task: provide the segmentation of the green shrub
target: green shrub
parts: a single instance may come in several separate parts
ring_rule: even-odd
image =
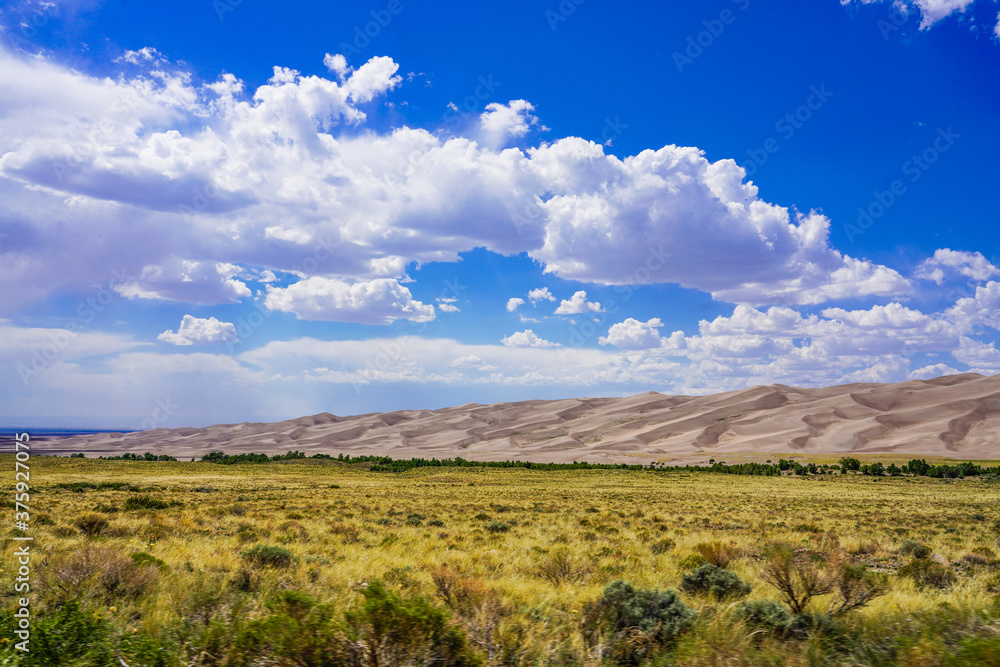
[[[243,558],[252,564],[262,567],[290,567],[296,559],[290,551],[281,547],[266,545],[257,545],[242,553]]]
[[[171,501],[169,502],[160,500],[147,495],[140,495],[138,496],[131,496],[125,500],[123,507],[126,511],[139,510],[160,510],[182,505],[177,501]]]
[[[793,618],[784,605],[772,600],[754,600],[742,602],[734,611],[734,618],[742,621],[751,627],[762,630],[776,637],[784,637],[788,632],[791,626]]]
[[[103,533],[109,528],[109,524],[108,520],[101,516],[96,514],[85,514],[77,519],[74,524],[81,532],[90,537],[98,536]]]
[[[611,633],[611,639],[603,657],[614,664],[627,665],[638,665],[659,649],[672,647],[679,636],[693,624],[696,613],[685,605],[674,590],[636,589],[631,583],[621,580],[616,580],[607,585],[601,598],[588,604],[584,614],[583,626],[585,634],[589,641],[594,641],[602,630]]]
[[[742,580],[734,573],[714,565],[707,563],[694,570],[683,575],[680,590],[690,594],[709,594],[717,600],[722,601],[746,596],[751,590],[751,585]]]
[[[950,587],[956,580],[954,573],[948,568],[930,559],[917,558],[898,570],[898,576],[911,578],[920,589],[931,588],[944,589]]]
[[[135,566],[140,567],[146,565],[151,565],[156,567],[162,571],[166,571],[170,569],[164,561],[146,552],[138,552],[130,554],[130,558]]]
[[[439,519],[433,519],[427,522],[427,526],[438,527],[445,527],[445,522]]]
[[[404,598],[385,588],[381,582],[376,580],[360,591],[365,601],[359,608],[344,613],[347,630],[347,664],[393,665],[430,664],[454,667],[481,665],[483,660],[469,647],[463,631],[451,622],[448,612],[431,604],[419,596]]]
[[[663,554],[673,549],[676,543],[672,540],[668,538],[668,539],[661,540],[654,543],[649,547],[654,555]]]
[[[108,624],[100,617],[84,611],[77,600],[71,600],[56,608],[50,608],[33,619],[29,644],[30,653],[24,655],[22,661],[2,664],[27,665],[34,667],[63,667],[67,665],[109,665],[116,664],[112,648]],[[14,637],[13,631],[17,624],[11,612],[4,611],[0,618],[0,629],[7,638]]]
[[[496,534],[505,533],[509,531],[511,526],[507,523],[503,521],[494,521],[484,526],[486,531],[492,533]]]
[[[926,558],[932,553],[931,549],[927,546],[911,540],[904,540],[901,545],[899,551],[900,555],[907,555],[919,559]]]

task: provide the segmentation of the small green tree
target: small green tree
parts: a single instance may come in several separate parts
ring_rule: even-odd
[[[859,459],[850,457],[843,457],[838,461],[842,472],[853,471],[858,471],[861,467],[861,463]]]

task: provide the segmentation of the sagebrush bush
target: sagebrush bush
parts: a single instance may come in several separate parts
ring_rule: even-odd
[[[788,631],[794,618],[784,605],[772,600],[753,600],[742,602],[734,611],[734,618],[742,621],[752,628],[763,630],[777,637],[783,637]]]
[[[897,576],[909,578],[921,589],[930,588],[945,589],[951,586],[956,580],[954,573],[948,568],[932,560],[924,558],[916,558],[898,570]]]
[[[295,559],[294,555],[288,550],[281,547],[266,545],[257,545],[242,553],[243,558],[252,564],[263,567],[289,567],[294,563]]]
[[[637,665],[660,649],[674,645],[678,637],[693,624],[697,614],[685,605],[674,590],[638,589],[625,580],[616,580],[607,585],[601,598],[588,604],[584,614],[583,625],[586,636],[592,640],[602,631],[610,633],[612,638],[604,656],[615,664]]]
[[[919,559],[928,557],[932,552],[930,548],[917,542],[910,540],[904,540],[901,544],[899,551],[900,555],[907,555]]]
[[[420,596],[403,597],[385,588],[381,582],[376,580],[360,591],[365,600],[362,606],[345,612],[344,616],[347,627],[347,664],[390,665],[405,665],[416,664],[464,667],[482,664],[482,659],[468,645],[465,635],[459,627],[451,623],[448,612],[433,605]]]
[[[681,591],[691,594],[707,594],[719,601],[743,597],[749,594],[752,589],[751,585],[739,578],[735,573],[712,564],[707,563],[692,571],[684,574],[680,586]]]
[[[484,527],[486,531],[494,534],[505,533],[509,531],[511,527],[507,522],[501,521],[494,521],[485,525]]]

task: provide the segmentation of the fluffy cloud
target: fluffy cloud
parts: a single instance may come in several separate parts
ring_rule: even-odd
[[[1000,282],[991,281],[985,285],[976,287],[975,296],[960,299],[950,308],[946,312],[947,317],[956,322],[965,330],[971,331],[977,327],[986,326],[1000,330]]]
[[[502,344],[509,347],[528,347],[541,348],[556,347],[558,344],[549,341],[541,338],[534,333],[530,328],[510,335],[501,340]]]
[[[956,251],[947,248],[935,250],[934,256],[923,261],[917,268],[914,275],[919,278],[933,281],[939,285],[943,283],[947,274],[956,274],[977,282],[985,281],[994,276],[1000,275],[1000,270],[978,252]]]
[[[220,344],[235,341],[237,337],[236,329],[234,324],[220,321],[214,317],[206,318],[197,318],[191,315],[185,315],[182,319],[178,331],[168,330],[159,335],[158,339],[175,345],[212,344]]]
[[[525,303],[524,299],[513,297],[507,300],[506,309],[509,312],[515,312],[519,307]]]
[[[525,100],[512,100],[508,104],[492,103],[486,105],[485,110],[480,117],[480,125],[483,140],[489,145],[494,146],[502,145],[509,139],[517,139],[526,135],[532,126],[536,125],[539,119],[533,114],[535,107]]]
[[[928,365],[910,372],[908,378],[925,380],[947,375],[952,375],[961,373],[962,372],[949,365],[944,363],[936,363],[938,364]]]
[[[599,338],[600,345],[612,345],[621,349],[632,350],[648,349],[661,346],[661,340],[657,329],[663,326],[659,318],[653,318],[644,323],[633,318],[628,318],[624,321],[613,325],[609,329],[608,336]]]
[[[570,136],[521,151],[405,126],[388,132],[363,131],[373,102],[402,84],[395,61],[377,56],[352,71],[336,54],[323,59],[335,80],[276,66],[267,83],[250,92],[231,73],[203,84],[177,65],[150,62],[137,50],[126,64],[140,74],[114,79],[89,76],[41,58],[25,59],[0,50],[0,92],[7,112],[0,120],[0,192],[6,204],[0,227],[13,240],[2,248],[6,271],[0,278],[0,293],[6,305],[37,304],[55,293],[101,281],[112,256],[138,277],[127,294],[206,304],[247,298],[249,289],[233,275],[217,281],[212,267],[236,265],[257,276],[266,270],[348,281],[403,277],[409,262],[457,261],[461,252],[480,247],[501,254],[526,253],[560,277],[601,284],[676,282],[734,302],[798,304],[875,294],[893,296],[907,292],[910,284],[892,269],[839,253],[828,245],[829,220],[817,213],[791,215],[787,208],[764,202],[733,160],[709,162],[698,148],[669,146],[620,159],[594,143]],[[521,137],[535,122],[530,103],[516,100],[486,109],[479,130]],[[97,235],[114,240],[103,249],[86,240]]]
[[[975,0],[914,0],[914,3],[920,8],[922,16],[921,28],[925,29],[954,12],[964,12],[969,5]]]
[[[580,314],[591,312],[603,312],[599,302],[590,302],[586,301],[586,291],[578,291],[568,300],[562,300],[559,307],[555,310],[555,314],[563,315]]]
[[[920,25],[920,29],[927,29],[942,19],[956,12],[963,13],[975,0],[893,0],[894,10],[906,15],[916,7],[920,12],[922,19]],[[881,3],[886,0],[853,0],[861,4]],[[842,5],[852,4],[852,0],[840,0]]]
[[[988,372],[996,373],[1000,368],[1000,351],[996,347],[994,342],[985,343],[963,336],[960,340],[960,348],[952,353],[957,360],[981,371],[986,368]]]
[[[410,291],[394,279],[377,279],[369,281],[350,283],[341,280],[319,277],[310,277],[295,283],[286,288],[269,287],[264,303],[267,309],[295,313],[300,319],[377,324],[388,324],[398,319],[406,319],[418,322],[432,321],[435,316],[434,306],[414,300]]]
[[[554,301],[557,299],[551,293],[547,287],[543,287],[541,288],[536,288],[529,291],[528,296],[529,301],[534,305],[541,301]]]
[[[203,304],[233,302],[252,295],[246,284],[237,279],[244,271],[234,264],[225,263],[172,259],[164,264],[145,266],[137,277],[119,285],[114,289],[127,298],[158,299]]]
[[[569,279],[610,284],[670,282],[710,292],[720,300],[754,303],[813,303],[868,294],[892,295],[910,291],[909,283],[892,269],[841,254],[827,245],[830,221],[819,213],[799,214],[793,220],[788,209],[758,200],[756,186],[743,182],[744,172],[732,159],[709,163],[698,149],[670,146],[621,160],[604,154],[601,146],[575,139],[567,139],[531,152],[533,164],[557,193],[543,205],[548,215],[545,245],[531,254],[545,263],[547,270]]]

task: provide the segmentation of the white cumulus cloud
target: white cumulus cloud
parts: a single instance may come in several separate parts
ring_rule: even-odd
[[[652,318],[645,322],[640,321],[633,318],[628,318],[622,322],[612,325],[606,337],[599,338],[599,344],[604,345],[612,345],[621,349],[632,350],[639,350],[659,347],[662,343],[658,330],[663,324],[659,318]]]
[[[524,347],[545,348],[558,346],[558,344],[543,339],[538,336],[530,329],[515,333],[503,338],[501,341],[503,345],[510,347]]]
[[[956,274],[977,282],[985,281],[994,276],[1000,275],[1000,270],[988,260],[979,252],[957,251],[945,248],[936,250],[933,256],[923,261],[917,268],[914,275],[919,278],[933,281],[939,285],[943,283],[947,274]]]
[[[410,290],[394,279],[378,279],[353,283],[331,278],[309,277],[284,288],[269,287],[265,300],[267,309],[295,313],[300,319],[375,324],[388,324],[400,318],[419,322],[434,320],[435,307],[413,299]]]
[[[207,318],[198,318],[191,315],[184,315],[177,331],[168,330],[159,335],[157,339],[177,345],[189,345],[220,344],[235,341],[237,337],[236,329],[234,324],[220,321],[214,317]]]
[[[532,289],[528,293],[528,300],[534,305],[541,301],[554,301],[556,300],[555,296],[551,294],[550,290],[546,287]]]
[[[588,302],[586,299],[587,296],[586,291],[578,291],[568,300],[562,300],[559,307],[555,310],[555,314],[563,315],[580,314],[591,312],[603,312],[599,302]]]

